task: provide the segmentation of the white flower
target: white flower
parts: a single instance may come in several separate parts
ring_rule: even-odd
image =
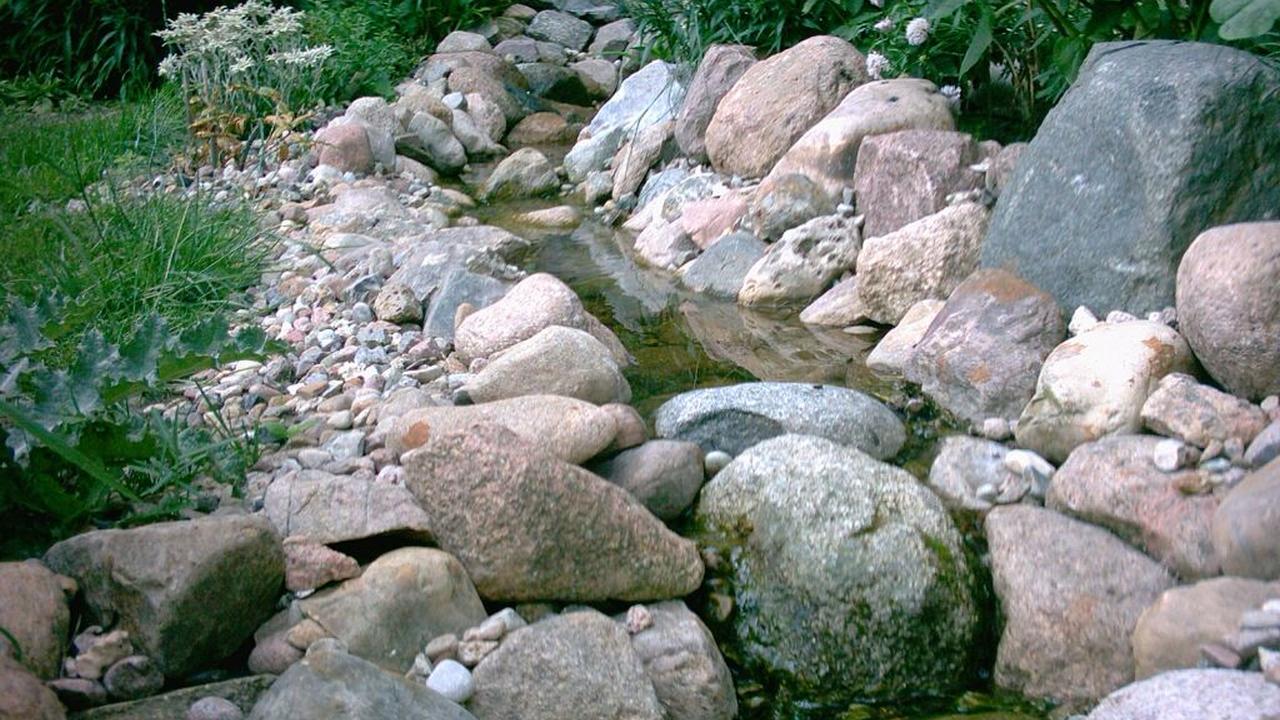
[[[883,0],[870,0],[872,5],[877,8],[883,8]]]
[[[167,79],[176,77],[179,73],[180,69],[178,56],[174,54],[169,54],[159,63],[158,71],[160,76]]]
[[[923,44],[928,40],[930,29],[930,23],[926,18],[920,17],[916,17],[909,22],[906,28],[905,35],[907,42],[913,46],[918,46]]]
[[[877,22],[873,27],[876,31],[884,33],[893,29],[894,23],[891,18],[886,17]]]
[[[889,69],[889,61],[884,55],[878,52],[872,51],[866,56],[866,71],[871,78],[877,80],[882,79],[884,72]]]
[[[254,64],[252,60],[246,56],[241,56],[232,62],[228,70],[233,74],[241,74],[246,73],[253,68]]]
[[[962,90],[956,85],[945,85],[940,88],[940,92],[947,100],[952,107],[958,107],[961,99]]]

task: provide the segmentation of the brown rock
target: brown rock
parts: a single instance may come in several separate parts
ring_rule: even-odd
[[[360,569],[354,558],[299,536],[293,536],[285,539],[283,546],[285,553],[285,579],[286,589],[293,592],[319,588],[332,582],[343,580],[359,575]]]
[[[314,135],[314,141],[319,151],[318,157],[320,163],[332,166],[342,172],[367,173],[372,172],[374,165],[374,159],[368,135],[362,124],[354,121],[328,125]]]
[[[560,115],[552,112],[538,112],[525,117],[516,124],[507,135],[506,142],[513,148],[564,143],[572,141],[576,135],[577,130]]]
[[[0,720],[64,720],[65,711],[54,692],[44,686],[41,680],[16,661],[4,654],[0,654]]]
[[[683,154],[697,161],[706,160],[706,146],[704,135],[720,102],[747,70],[757,63],[754,52],[750,47],[739,45],[716,45],[708,47],[701,60],[686,93],[684,102],[676,119],[675,138]]]
[[[70,626],[69,598],[77,591],[74,580],[57,575],[37,561],[0,563],[0,625],[20,646],[23,665],[43,679],[50,679],[58,676]],[[0,634],[0,655],[17,656],[8,636]]]
[[[1280,528],[1280,459],[1276,459],[1249,475],[1226,495],[1213,518],[1213,544],[1225,574],[1267,580],[1280,579],[1280,544],[1277,540],[1277,533]]]
[[[1146,427],[1154,432],[1203,448],[1213,441],[1223,443],[1236,437],[1247,445],[1267,426],[1269,418],[1259,407],[1241,399],[1197,382],[1190,375],[1174,373],[1164,377],[1142,407],[1142,418]]]
[[[981,188],[984,182],[984,175],[969,168],[980,160],[978,144],[969,134],[946,130],[906,130],[887,134],[866,137],[858,150],[854,184],[859,212],[864,215],[864,236],[874,237],[886,234],[947,207],[947,195]]]

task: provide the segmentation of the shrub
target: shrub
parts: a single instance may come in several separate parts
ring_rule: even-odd
[[[426,41],[406,36],[402,28],[381,18],[376,11],[378,2],[353,4],[342,0],[316,0],[307,4],[306,28],[313,41],[332,46],[335,53],[322,72],[319,94],[329,102],[339,104],[366,95],[392,96],[395,87],[412,69],[426,49]]]

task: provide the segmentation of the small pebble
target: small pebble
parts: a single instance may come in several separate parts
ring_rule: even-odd
[[[1234,669],[1239,668],[1243,660],[1236,652],[1222,644],[1211,643],[1200,646],[1201,659],[1211,667]]]
[[[1164,439],[1157,443],[1153,452],[1153,461],[1156,467],[1163,472],[1170,473],[1178,471],[1191,465],[1196,460],[1194,449],[1179,440],[1171,439]]]
[[[1072,335],[1078,335],[1094,328],[1099,322],[1096,316],[1086,307],[1080,306],[1075,310],[1069,323],[1069,330]]]
[[[436,637],[427,644],[424,652],[433,663],[438,663],[445,659],[452,659],[457,657],[459,642],[457,636],[451,633]]]
[[[629,634],[634,635],[639,633],[653,626],[653,618],[651,613],[645,605],[633,605],[627,611],[624,625]]]
[[[474,691],[474,681],[471,673],[465,666],[454,660],[446,659],[439,663],[426,680],[426,686],[449,700],[460,704],[466,702],[472,695]]]
[[[465,641],[458,644],[457,651],[457,660],[467,667],[473,667],[478,664],[498,647],[499,643],[495,641]]]
[[[732,461],[732,457],[726,452],[716,450],[707,453],[704,459],[704,466],[707,478],[713,477],[726,467]]]
[[[1010,424],[1006,419],[998,417],[992,417],[983,421],[980,431],[982,437],[995,441],[1002,441],[1007,439],[1012,436]]]
[[[1137,317],[1130,313],[1118,310],[1113,310],[1106,315],[1106,323],[1111,323],[1118,324],[1137,320]]]

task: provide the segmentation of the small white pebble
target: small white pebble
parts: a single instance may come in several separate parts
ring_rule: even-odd
[[[727,453],[718,450],[707,453],[704,459],[704,466],[707,477],[713,477],[726,467],[732,461],[732,457]]]
[[[1193,449],[1181,441],[1174,439],[1164,439],[1157,443],[1153,451],[1152,459],[1155,466],[1163,472],[1168,473],[1176,472],[1192,464],[1196,460]]]
[[[1074,312],[1069,324],[1069,330],[1072,335],[1078,335],[1094,328],[1099,322],[1096,316],[1085,306],[1080,306]]]
[[[629,634],[634,635],[639,633],[647,629],[653,625],[653,618],[648,608],[643,605],[634,605],[629,608],[626,614],[625,623],[625,628]]]

